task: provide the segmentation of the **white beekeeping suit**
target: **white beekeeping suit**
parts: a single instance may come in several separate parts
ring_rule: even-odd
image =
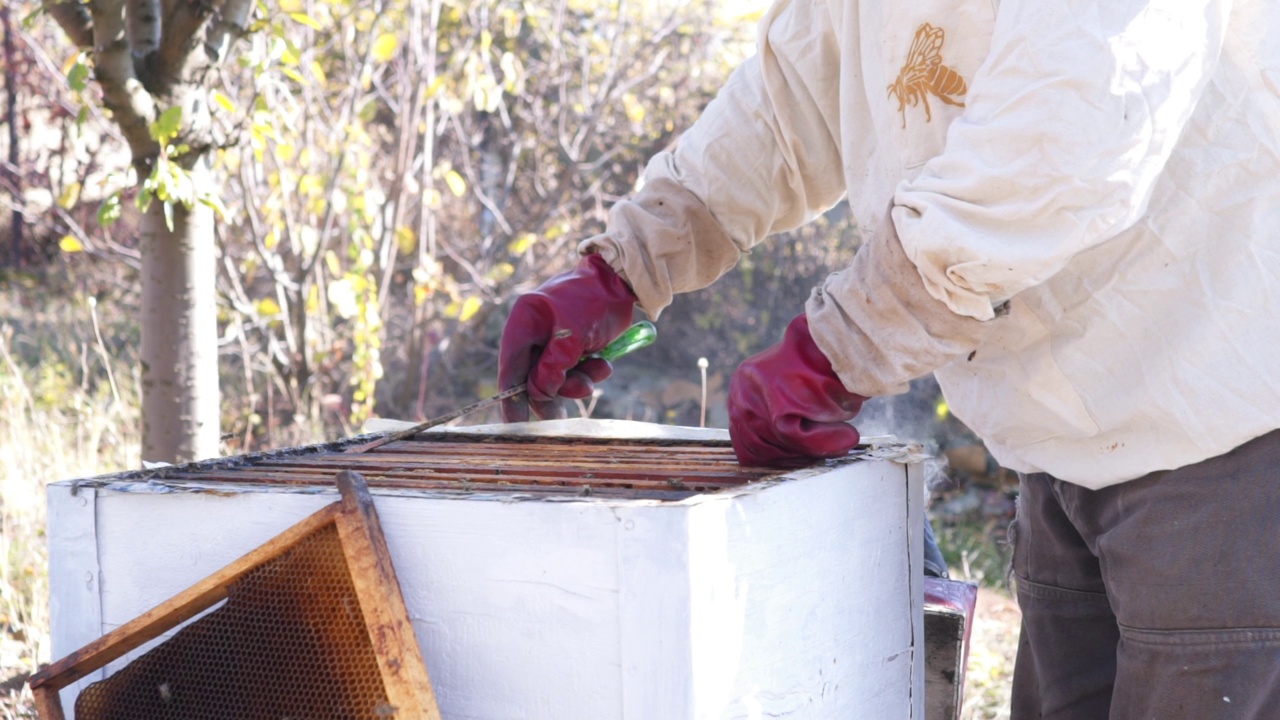
[[[629,282],[647,313],[657,316],[675,294],[709,285],[766,236],[803,224],[845,198],[865,231],[863,249],[816,290],[807,307],[812,335],[849,391],[868,396],[900,392],[911,378],[935,370],[953,412],[978,433],[1003,465],[1097,488],[1213,457],[1278,427],[1280,375],[1270,369],[1280,343],[1280,75],[1280,3],[1192,0],[1085,2],[1030,0],[782,0],[761,22],[758,55],[740,67],[675,149],[650,161],[641,193],[613,208],[607,232],[583,243],[583,251],[597,251]]]

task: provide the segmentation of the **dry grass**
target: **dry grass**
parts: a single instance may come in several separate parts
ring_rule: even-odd
[[[980,589],[974,624],[971,632],[962,720],[1003,720],[1010,717],[1010,693],[1014,658],[1016,653],[1021,616],[1015,601],[1011,597],[1006,579],[1010,557],[1010,548],[1006,539],[1006,529],[1012,517],[1012,505],[1008,497],[1008,487],[990,478],[982,478],[982,482],[969,482],[958,494],[979,500],[968,511],[960,510],[965,505],[936,501],[932,507],[934,528],[953,578],[978,584]],[[951,514],[942,514],[950,506]]]
[[[98,349],[86,305],[70,306],[36,315],[21,306],[20,299],[7,292],[0,299],[0,720],[35,717],[25,679],[50,658],[47,565],[45,534],[45,485],[56,480],[93,475],[139,465],[138,414],[131,371]],[[111,362],[115,383],[107,379],[107,362]]]
[[[1020,613],[1016,604],[1003,589],[980,588],[966,673],[965,699],[962,711],[962,720],[1007,720],[1010,716],[1009,708],[1013,661],[1017,648]]]

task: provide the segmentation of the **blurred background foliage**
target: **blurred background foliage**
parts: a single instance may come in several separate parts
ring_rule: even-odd
[[[754,50],[754,28],[764,4],[711,0],[638,3],[404,0],[287,0],[256,6],[249,31],[211,85],[210,101],[222,146],[216,153],[217,192],[227,210],[217,228],[221,388],[226,453],[352,434],[371,415],[420,420],[494,391],[497,338],[511,300],[576,262],[575,244],[602,229],[608,207],[635,190],[646,159],[678,140],[737,63]],[[31,0],[14,5],[15,59],[5,77],[16,89],[20,132],[16,161],[6,166],[0,239],[7,275],[96,297],[102,314],[136,315],[136,183],[118,135],[94,101],[87,60],[71,47]],[[811,225],[760,246],[714,288],[680,297],[662,319],[658,346],[626,360],[591,408],[594,415],[697,424],[702,407],[698,358],[708,359],[708,423],[724,426],[723,387],[741,359],[774,343],[825,274],[849,261],[859,243],[856,222],[841,205]],[[928,386],[923,418],[932,420],[937,386]]]
[[[223,144],[216,152],[217,193],[227,210],[217,229],[220,349],[224,453],[301,444],[353,434],[370,415],[419,420],[495,392],[497,341],[511,300],[576,262],[575,244],[602,229],[609,206],[634,191],[647,158],[677,141],[739,61],[752,52],[762,1],[436,0],[283,0],[257,3],[248,33],[210,84],[212,112]],[[2,553],[0,637],[17,650],[0,642],[0,667],[32,667],[48,658],[43,638],[43,483],[138,465],[138,272],[136,182],[124,142],[96,99],[91,66],[32,0],[5,4],[4,109],[0,149],[0,429]],[[723,402],[729,375],[741,360],[777,341],[816,283],[850,260],[858,244],[857,222],[841,206],[806,227],[760,246],[715,287],[679,298],[660,320],[659,343],[620,362],[614,378],[578,410],[598,416],[687,424],[727,425]],[[1001,551],[984,552],[1011,511],[1008,487],[969,432],[949,414],[933,381],[924,379],[906,397],[870,402],[861,424],[865,435],[893,431],[953,457],[952,472],[937,484],[950,500],[965,496],[968,478],[989,482],[992,492],[956,511],[977,529],[949,522],[939,533],[960,549],[952,564],[981,566],[977,579],[998,585]],[[0,719],[22,712],[4,704]]]

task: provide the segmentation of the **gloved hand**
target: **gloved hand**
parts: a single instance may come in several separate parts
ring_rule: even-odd
[[[731,378],[728,400],[731,439],[739,462],[747,466],[794,467],[804,465],[816,458],[838,457],[853,449],[860,439],[858,430],[846,422],[857,415],[865,398],[847,390],[833,371],[831,363],[814,342],[810,334],[806,315],[801,314],[789,324],[782,342],[744,361]]]
[[[636,296],[624,280],[598,254],[584,256],[575,270],[552,278],[537,289],[518,298],[507,320],[501,339],[498,382],[501,390],[528,382],[527,393],[505,400],[503,406],[503,417],[506,422],[527,421],[531,407],[538,417],[546,419],[565,416],[559,398],[590,398],[594,383],[606,379],[613,372],[610,363],[602,358],[579,362],[583,355],[599,351],[630,326]]]

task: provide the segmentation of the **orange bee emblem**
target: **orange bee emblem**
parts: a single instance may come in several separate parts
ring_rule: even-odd
[[[906,125],[905,113],[907,107],[923,103],[927,122],[931,121],[931,112],[928,99],[930,93],[946,104],[964,107],[964,103],[955,98],[967,93],[967,83],[956,71],[942,64],[941,50],[944,42],[944,31],[924,22],[916,32],[906,62],[895,82],[888,86],[888,95],[897,98],[904,129]]]

